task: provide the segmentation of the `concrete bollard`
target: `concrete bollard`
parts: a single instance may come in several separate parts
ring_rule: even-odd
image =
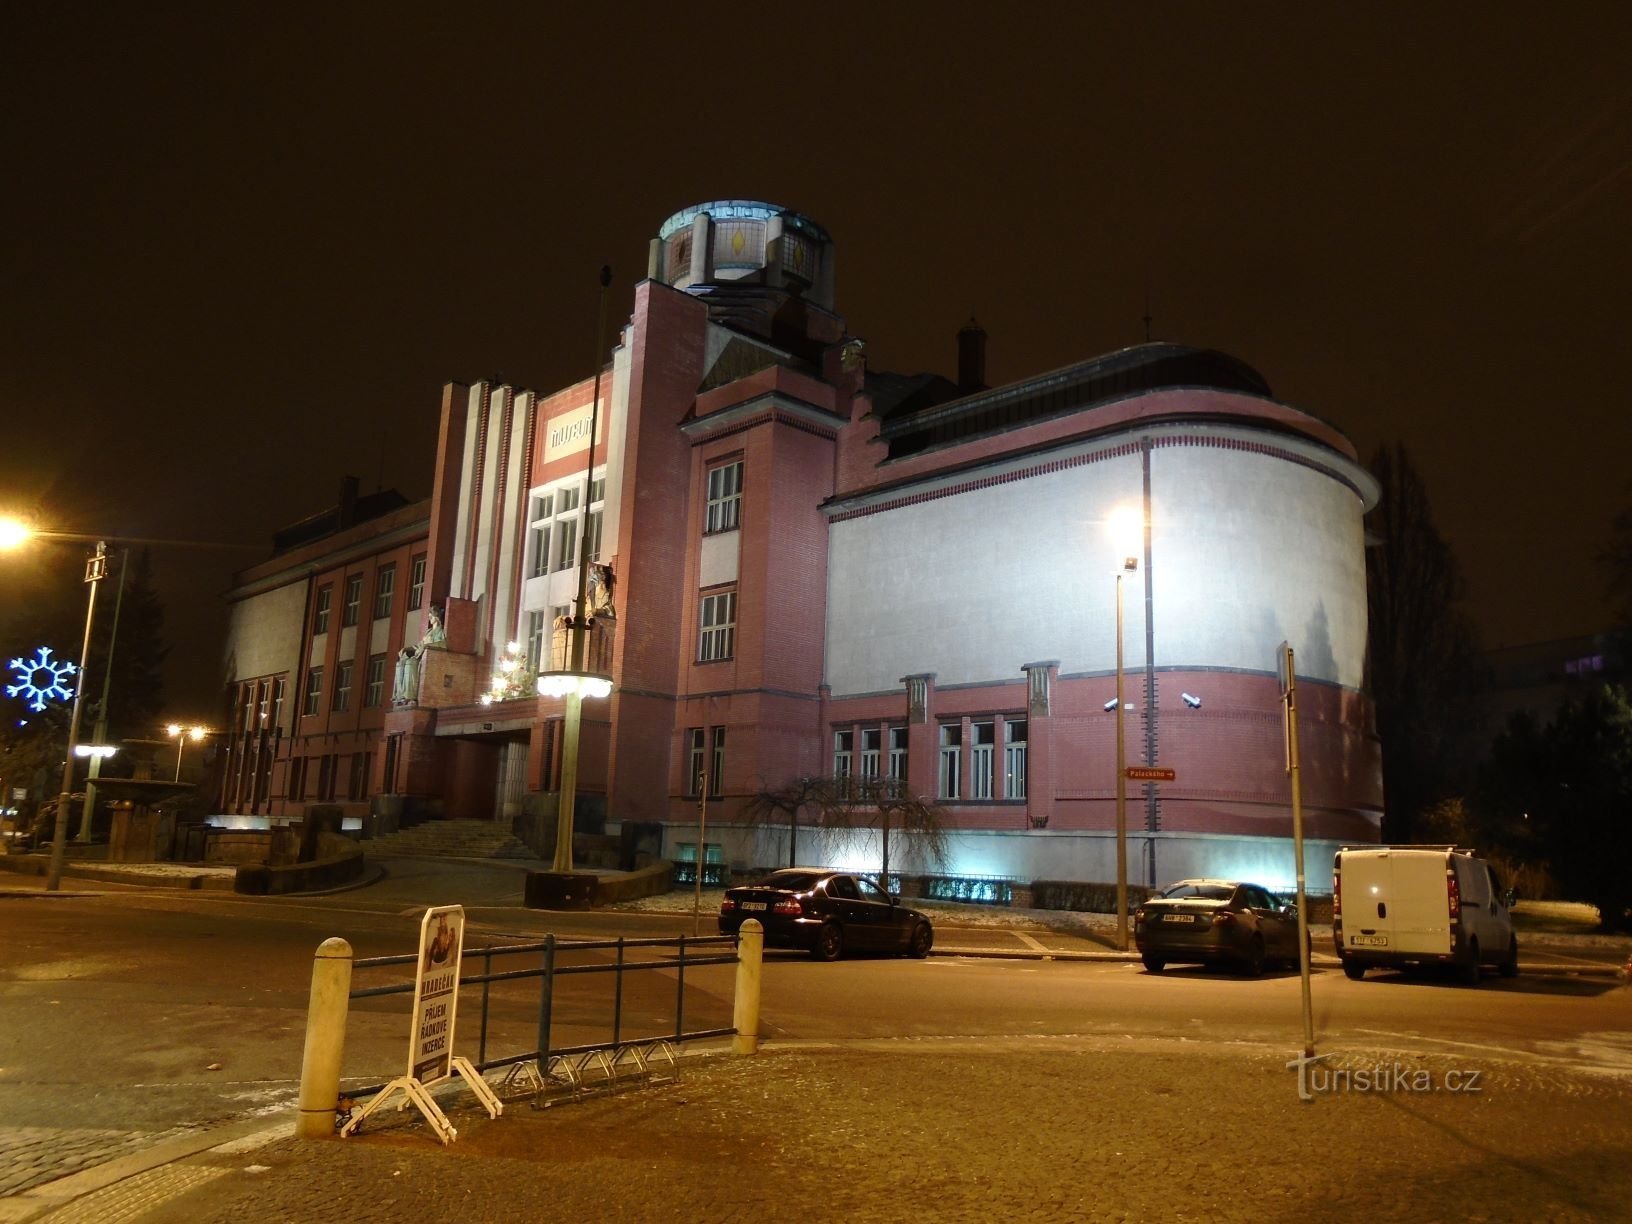
[[[353,950],[347,940],[330,937],[318,947],[314,960],[295,1134],[298,1139],[334,1138],[340,1077],[352,971]]]
[[[733,1052],[739,1055],[756,1054],[759,1042],[760,1000],[764,935],[762,924],[756,919],[749,919],[742,923],[738,933],[739,957],[735,988],[733,1023],[736,1033],[733,1042]]]

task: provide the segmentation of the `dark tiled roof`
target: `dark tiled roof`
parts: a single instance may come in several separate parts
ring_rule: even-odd
[[[280,529],[273,537],[273,557],[364,522],[383,516],[410,504],[409,499],[393,488],[357,496],[346,522],[341,522],[341,508],[337,506]]]
[[[865,387],[872,401],[874,415],[886,421],[945,403],[958,397],[957,385],[936,373],[904,374],[867,370]]]
[[[938,400],[928,397],[926,388],[902,397],[886,410],[875,395],[875,409],[883,419],[880,434],[894,459],[937,446],[1004,431],[1143,392],[1180,387],[1224,390],[1271,398],[1269,384],[1253,369],[1226,354],[1167,343],[1148,343],[1117,352],[1014,384],[957,399],[955,385],[939,380],[951,393]]]

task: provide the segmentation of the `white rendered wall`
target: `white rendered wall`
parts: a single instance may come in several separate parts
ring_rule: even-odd
[[[1108,673],[1115,667],[1115,577],[1121,558],[1108,526],[1116,509],[1143,504],[1142,459],[1131,453],[834,523],[830,528],[825,675],[835,697],[894,689],[904,675],[932,671],[940,686],[1018,680],[1023,663],[1058,658],[1062,673]],[[1152,450],[1151,574],[1156,665],[1273,669],[1273,648],[1283,637],[1293,642],[1301,675],[1359,686],[1365,639],[1365,581],[1360,498],[1342,482],[1300,463],[1241,450],[1172,445]],[[1144,556],[1124,582],[1126,668],[1144,665]],[[1168,426],[1161,434],[1265,439],[1261,432]],[[1276,440],[1275,444],[1314,455],[1316,447]]]
[[[1201,665],[1271,671],[1275,646],[1284,639],[1293,644],[1299,675],[1357,688],[1361,685],[1367,626],[1366,584],[1361,504],[1354,491],[1323,473],[1269,455],[1195,447],[1168,447],[1152,451],[1152,569],[1156,661],[1159,666]]]
[[[308,589],[306,581],[297,581],[231,604],[226,642],[225,663],[233,680],[297,671]]]

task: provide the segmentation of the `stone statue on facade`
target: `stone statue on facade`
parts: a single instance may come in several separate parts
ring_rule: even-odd
[[[600,618],[617,619],[613,602],[614,576],[612,568],[609,564],[597,563],[589,566],[587,600],[589,607],[589,615],[592,620]]]
[[[418,646],[404,645],[397,658],[393,689],[393,704],[399,706],[416,704],[418,699],[422,658],[425,651],[432,649],[446,649],[446,632],[439,609],[434,607],[429,610],[427,629]]]

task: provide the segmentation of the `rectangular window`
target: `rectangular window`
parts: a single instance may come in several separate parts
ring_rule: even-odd
[[[314,716],[318,714],[321,707],[320,703],[322,687],[323,671],[322,667],[314,667],[309,669],[307,676],[305,699],[303,710],[304,716]]]
[[[699,797],[702,780],[705,736],[704,728],[690,728],[688,732],[688,771],[685,795],[692,797]]]
[[[863,779],[877,779],[880,775],[880,766],[882,730],[877,728],[863,729],[859,773]]]
[[[713,728],[709,795],[716,798],[723,794],[723,771],[726,731],[724,725]]]
[[[852,730],[835,731],[834,742],[833,775],[835,779],[849,779],[853,773],[853,758],[854,734]]]
[[[971,785],[970,798],[977,800],[990,800],[993,796],[995,729],[993,722],[972,723],[971,766]]]
[[[939,797],[945,799],[958,799],[960,794],[959,786],[961,743],[961,726],[957,724],[944,724],[939,727]]]
[[[736,591],[729,591],[705,596],[701,600],[698,662],[720,661],[734,657],[734,637],[736,602]]]
[[[304,791],[306,772],[306,758],[297,757],[290,761],[286,789],[288,798],[292,800],[299,800],[304,798]]]
[[[352,753],[350,773],[347,790],[347,799],[354,802],[367,797],[368,773],[371,761],[371,754],[366,752]]]
[[[589,503],[592,505],[605,501],[606,479],[603,477],[595,479],[590,482]]]
[[[547,521],[533,525],[531,531],[530,546],[532,561],[530,576],[539,577],[549,572],[550,556],[551,524]]]
[[[707,507],[705,533],[710,534],[738,529],[740,522],[740,507],[743,464],[738,461],[710,469],[707,475]]]
[[[362,584],[363,580],[361,575],[353,575],[347,579],[343,609],[342,625],[346,627],[355,626],[359,621]]]
[[[365,708],[378,708],[383,700],[383,685],[386,672],[386,657],[383,653],[369,657],[364,703]]]
[[[332,594],[332,586],[326,585],[317,590],[313,627],[313,635],[322,635],[328,631]]]
[[[598,509],[590,512],[588,517],[587,538],[587,546],[589,558],[592,562],[601,560],[601,549],[603,512]]]
[[[337,664],[331,709],[335,711],[344,711],[348,709],[350,696],[354,663],[349,660]]]
[[[319,758],[319,775],[317,793],[317,797],[322,800],[333,800],[335,793],[335,768],[336,756],[332,754],[325,754]]]
[[[532,611],[528,613],[526,645],[527,668],[535,673],[543,668],[543,651],[546,617],[543,611]]]
[[[373,614],[375,619],[390,617],[395,583],[394,579],[395,571],[394,564],[381,569],[378,573]]]
[[[281,719],[286,690],[286,680],[283,676],[274,681],[271,715],[271,724],[265,729],[273,731],[281,727]]]
[[[580,501],[582,486],[574,484],[560,489],[557,495],[558,503],[555,513],[563,514],[577,509]]]
[[[1023,720],[1011,720],[1004,723],[1005,752],[1004,759],[1004,799],[1025,799],[1027,794],[1027,722]]]
[[[422,607],[423,602],[426,567],[426,559],[424,555],[413,559],[411,567],[411,579],[409,592],[408,609],[417,610]]]
[[[908,775],[907,753],[908,749],[908,732],[906,727],[890,727],[889,732],[889,751],[888,776],[893,779],[906,780]]]
[[[553,569],[557,571],[566,569],[574,565],[577,559],[576,555],[578,531],[578,519],[564,519],[557,523],[555,531],[556,541],[556,551]]]

